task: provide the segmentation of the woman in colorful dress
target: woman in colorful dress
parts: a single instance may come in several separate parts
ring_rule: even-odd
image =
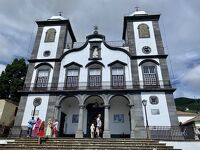
[[[35,126],[33,132],[33,137],[37,137],[39,132],[39,128],[42,121],[39,117],[38,117],[36,121]]]
[[[58,120],[55,120],[53,124],[53,136],[55,139],[56,135],[58,126]]]
[[[39,128],[39,133],[38,140],[38,144],[41,144],[41,138],[43,138],[45,134],[44,130],[45,128],[45,122],[43,120]]]
[[[48,121],[46,132],[46,137],[52,137],[53,129],[53,123],[51,118],[49,118]]]

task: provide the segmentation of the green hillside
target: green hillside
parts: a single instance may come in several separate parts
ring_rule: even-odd
[[[176,106],[177,110],[181,111],[185,111],[197,113],[198,111],[200,114],[200,99],[194,99],[182,97],[178,98],[176,98],[175,101]]]

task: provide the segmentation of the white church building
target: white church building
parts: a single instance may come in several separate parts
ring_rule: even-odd
[[[133,138],[147,138],[146,126],[148,120],[148,126],[178,126],[178,121],[174,102],[173,93],[176,90],[171,86],[166,59],[167,55],[165,54],[158,21],[161,15],[150,15],[143,11],[135,11],[132,15],[124,17],[122,41],[124,42],[118,44],[106,41],[106,37],[98,32],[96,27],[93,33],[87,36],[84,43],[77,42],[69,21],[61,16],[56,16],[44,21],[36,21],[38,28],[34,45],[29,63],[27,74],[23,90],[21,91],[21,97],[15,122],[14,128],[16,133],[20,131],[19,128],[23,126],[27,126],[27,122],[32,116],[39,117],[46,122],[50,118],[59,120],[59,136],[69,136],[79,138],[87,137],[90,132],[90,125],[95,122],[97,115],[101,113],[103,126],[102,127],[103,131],[102,136],[104,138],[119,137],[123,136]],[[143,99],[148,103],[145,107],[142,103]]]

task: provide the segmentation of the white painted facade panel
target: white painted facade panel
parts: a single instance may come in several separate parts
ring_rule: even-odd
[[[53,70],[55,64],[55,62],[47,62],[53,67],[52,69],[51,67],[51,69],[49,73],[49,81],[48,79],[49,86],[52,82],[53,74]],[[32,88],[35,82],[36,82],[37,70],[38,69],[34,69],[32,76],[31,82],[31,86]],[[41,63],[35,63],[35,67],[39,64]]]
[[[76,100],[70,100],[68,103],[67,100],[63,102],[61,106],[61,111],[66,114],[66,119],[64,124],[65,124],[64,128],[65,134],[75,134],[78,126],[78,123],[72,122],[73,115],[79,115],[79,110],[78,101]]]
[[[135,38],[136,54],[137,55],[156,55],[158,54],[155,38],[153,26],[152,21],[146,21],[144,22],[133,22],[134,32]],[[148,25],[150,34],[150,38],[139,38],[138,26],[141,24],[146,24]],[[145,46],[149,46],[151,49],[151,53],[147,54],[146,54],[142,52],[142,48]]]
[[[142,68],[143,67],[139,66],[140,62],[141,62],[145,59],[139,59],[137,60],[138,68],[138,72],[139,76],[140,86],[143,87],[143,75]],[[160,84],[161,87],[163,87],[163,80],[161,70],[160,65],[158,65],[156,66],[157,70],[158,80]],[[154,60],[157,62],[159,62],[159,59],[151,59]]]
[[[37,56],[37,59],[47,59],[56,58],[56,55],[58,43],[59,40],[60,30],[61,27],[59,26],[48,26],[43,28],[43,32],[42,34],[40,43]],[[55,41],[53,42],[44,42],[45,40],[46,33],[48,29],[51,29],[49,28],[54,28],[56,30]],[[47,50],[51,52],[50,56],[46,57],[43,56],[44,51],[48,51]]]
[[[121,61],[127,64],[127,66],[125,66],[125,77],[126,81],[132,81],[131,74],[131,68],[130,59],[128,55],[123,52],[119,51],[109,50],[107,47],[106,48],[102,42],[101,49],[101,58],[103,59],[98,61],[102,62],[105,66],[106,67],[102,67],[102,82],[106,81],[110,82],[110,67],[107,65],[117,60]],[[80,51],[70,53],[64,57],[61,63],[61,66],[59,79],[59,83],[64,83],[65,79],[66,70],[65,70],[64,66],[72,62],[75,62],[82,65],[83,67],[81,68],[80,69],[79,82],[83,82],[86,83],[88,78],[88,68],[85,67],[90,62],[88,59],[90,55],[90,46],[88,43],[88,46],[84,49]]]
[[[121,134],[119,135],[126,134],[130,134],[130,124],[129,111],[130,109],[127,103],[128,102],[126,102],[122,99],[115,99],[113,100],[112,100],[110,104],[109,115],[110,130],[111,134]],[[123,115],[124,117],[124,122],[119,122],[115,120],[114,119],[114,115]]]
[[[171,126],[169,115],[167,103],[165,93],[163,92],[141,92],[141,100],[147,100],[147,107],[146,105],[147,111],[147,117],[149,125],[150,126]],[[159,101],[159,103],[155,105],[151,104],[149,100],[150,95],[151,96],[157,96]],[[152,109],[159,109],[160,114],[156,115],[152,115]],[[144,107],[142,105],[143,109],[143,113],[144,121],[145,126],[146,126],[146,122],[145,115]]]
[[[34,109],[33,102],[35,98],[40,97],[42,99],[42,103],[40,105],[36,107],[36,111],[39,111],[39,113],[37,117],[39,117],[43,120],[47,119],[46,118],[47,109],[49,100],[49,94],[29,94],[27,100],[24,112],[24,114],[23,118],[22,123],[21,125],[23,126],[27,126],[29,120],[30,120],[32,116],[32,112]]]

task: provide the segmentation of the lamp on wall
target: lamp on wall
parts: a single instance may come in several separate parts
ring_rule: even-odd
[[[142,102],[143,106],[144,106],[145,113],[146,123],[146,127],[147,137],[149,140],[149,128],[148,121],[146,108],[147,104],[147,100],[143,99]]]

